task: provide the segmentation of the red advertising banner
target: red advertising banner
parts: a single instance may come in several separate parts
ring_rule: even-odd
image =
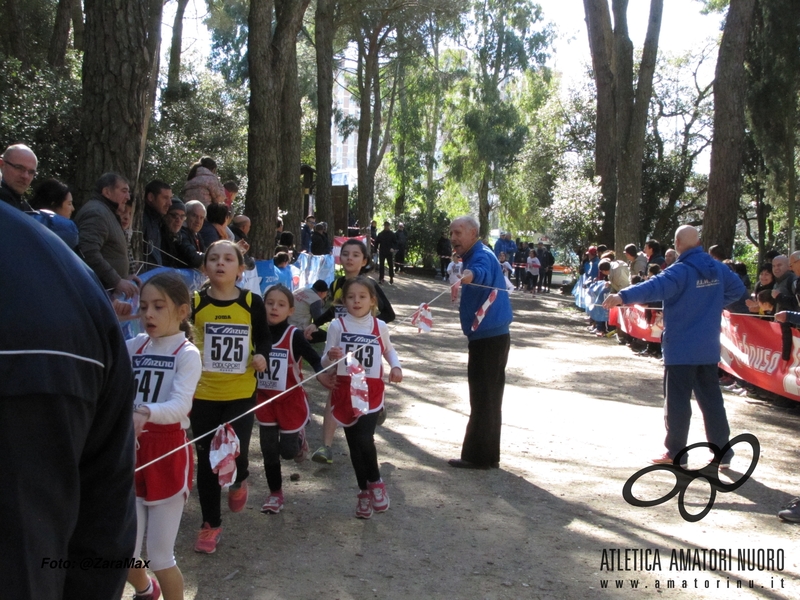
[[[724,310],[721,325],[721,356],[720,367],[732,375],[773,393],[800,401],[800,332],[792,328],[792,349],[789,362],[781,359],[782,341],[781,328],[779,324],[745,315],[732,314]]]
[[[363,242],[369,250],[369,244],[367,236],[362,235],[354,238],[343,236],[338,236],[334,237],[333,252],[334,260],[335,264],[341,264],[340,261],[341,246],[349,239],[356,239]]]
[[[615,307],[609,311],[609,324],[619,328],[631,337],[649,342],[660,343],[663,330],[663,314],[661,309],[652,309],[637,305]]]

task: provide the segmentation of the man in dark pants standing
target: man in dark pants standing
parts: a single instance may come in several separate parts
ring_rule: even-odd
[[[479,469],[497,468],[499,464],[502,417],[502,403],[505,381],[505,371],[510,345],[509,326],[512,320],[511,303],[505,285],[502,269],[492,250],[480,242],[478,222],[472,216],[462,216],[451,222],[450,239],[454,251],[463,258],[462,295],[459,310],[462,330],[468,339],[468,378],[471,410],[460,458],[449,460],[449,464],[456,468]]]
[[[653,464],[670,464],[687,445],[691,414],[691,396],[693,391],[703,415],[707,440],[721,449],[729,440],[730,432],[716,368],[720,358],[720,320],[723,307],[741,298],[745,289],[740,277],[725,265],[714,260],[701,247],[697,229],[691,226],[682,226],[675,233],[675,248],[679,256],[676,262],[657,276],[607,297],[603,304],[604,308],[634,303],[639,304],[662,300],[664,327],[662,346],[665,369],[664,379],[665,397],[666,453],[653,459]],[[717,461],[720,469],[729,469],[733,451],[729,450]]]
[[[397,241],[396,234],[392,231],[390,221],[384,222],[384,229],[376,236],[376,244],[379,257],[379,283],[384,284],[384,262],[388,260],[388,268],[390,284],[393,284],[394,266],[394,253],[397,249]]]

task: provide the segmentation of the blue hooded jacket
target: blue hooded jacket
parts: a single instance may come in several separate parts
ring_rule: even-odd
[[[622,290],[620,296],[625,304],[640,304],[663,300],[664,331],[662,340],[664,365],[705,365],[718,363],[720,359],[720,324],[723,307],[739,299],[745,290],[740,277],[725,265],[716,261],[699,246],[684,251],[674,264],[649,280]]]
[[[459,310],[462,330],[470,341],[509,333],[509,326],[513,318],[509,295],[508,291],[498,291],[495,300],[487,310],[483,319],[475,331],[471,330],[478,311],[492,292],[490,288],[465,285],[462,289],[462,296]],[[505,290],[506,286],[501,267],[495,254],[479,240],[463,255],[463,269],[471,271],[474,275],[472,283]]]

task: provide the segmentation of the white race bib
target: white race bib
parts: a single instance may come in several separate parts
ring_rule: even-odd
[[[234,324],[205,323],[204,334],[203,370],[210,372],[240,374],[245,373],[249,362],[250,354],[250,325]]]
[[[344,305],[335,305],[333,306],[334,310],[334,313],[336,318],[343,318],[348,314],[347,309]]]
[[[148,355],[135,354],[131,357],[135,383],[135,396],[134,405],[162,402],[168,401],[176,366],[176,356]]]
[[[341,344],[345,353],[354,352],[355,357],[363,367],[368,378],[380,378],[381,374],[382,360],[381,349],[378,337],[374,335],[357,333],[342,332],[341,337]],[[338,363],[337,372],[338,375],[347,375],[347,371],[345,361]]]
[[[267,368],[263,373],[257,373],[258,389],[276,391],[286,391],[286,386],[289,357],[289,350],[278,348],[273,348],[270,353]]]

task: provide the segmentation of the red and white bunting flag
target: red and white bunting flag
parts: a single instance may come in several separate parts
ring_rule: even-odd
[[[240,442],[235,432],[229,423],[219,426],[211,442],[210,451],[210,464],[213,472],[218,474],[219,485],[225,489],[235,482],[237,471],[235,460],[240,454]]]
[[[428,304],[422,303],[412,315],[411,320],[411,325],[418,327],[418,332],[430,332],[433,326],[431,309]]]
[[[489,308],[495,300],[498,293],[496,289],[493,289],[484,303],[479,309],[476,313],[474,321],[471,328],[471,331],[476,331],[485,316],[485,315]]]

